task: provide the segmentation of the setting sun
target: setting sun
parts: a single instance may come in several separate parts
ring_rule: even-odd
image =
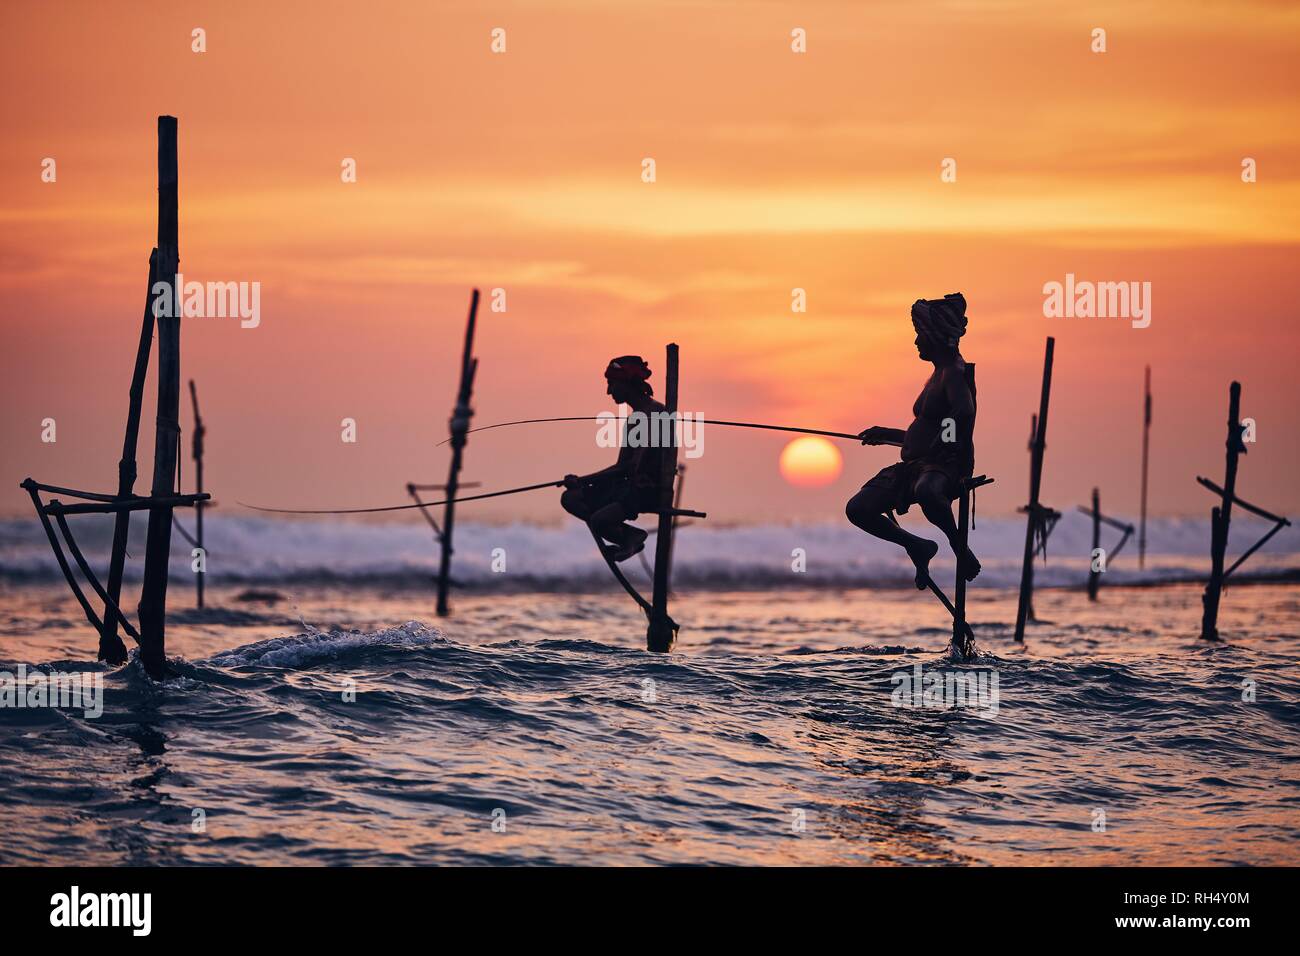
[[[793,440],[783,449],[778,466],[783,477],[793,486],[809,488],[824,487],[837,479],[842,471],[843,462],[839,450],[825,437],[805,436]]]

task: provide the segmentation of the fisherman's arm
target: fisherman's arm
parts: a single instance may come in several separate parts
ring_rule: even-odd
[[[944,392],[950,412],[956,424],[956,440],[957,450],[969,461],[973,463],[973,431],[975,416],[975,404],[965,375],[949,368],[943,379]]]
[[[902,445],[905,437],[905,430],[880,426],[872,426],[860,432],[858,436],[864,445]]]

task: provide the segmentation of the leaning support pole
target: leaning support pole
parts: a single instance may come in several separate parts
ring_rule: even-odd
[[[178,194],[177,121],[173,116],[158,117],[159,212],[158,217],[158,280],[172,287],[171,307],[156,316],[158,329],[158,393],[152,497],[164,499],[174,494],[178,459],[180,372],[180,306],[176,278],[179,265],[178,244]],[[160,680],[165,674],[165,621],[173,506],[159,503],[150,508],[141,599],[139,607],[142,664],[149,676]]]
[[[1032,599],[1034,541],[1035,525],[1039,519],[1041,476],[1047,432],[1051,381],[1054,352],[1054,336],[1046,339],[1045,357],[1039,409],[1031,454],[1031,469],[1030,490],[1017,615],[1014,640],[1023,643],[1025,626]]]
[[[200,413],[195,382],[191,379],[189,385],[193,411],[192,454],[195,464],[196,494],[203,495],[203,461],[205,429]],[[205,504],[201,499],[195,505],[195,546],[200,552],[200,568],[196,573],[196,604],[201,610],[204,606],[204,589],[207,556],[204,544],[203,516]]]
[[[1141,472],[1140,522],[1138,543],[1139,549],[1139,569],[1144,569],[1147,538],[1146,533],[1148,490],[1149,439],[1152,412],[1150,366],[1146,366],[1144,380],[1144,415]]]
[[[1224,562],[1233,502],[1235,498],[1235,486],[1239,455],[1244,449],[1240,416],[1240,384],[1234,380],[1230,386],[1227,428],[1225,478],[1220,506],[1212,509],[1211,573],[1203,597],[1202,640],[1218,641],[1217,617],[1224,578]]]
[[[453,549],[454,509],[459,485],[458,481],[472,413],[471,403],[473,384],[478,362],[472,355],[479,290],[473,289],[465,335],[457,400],[450,423],[452,456],[446,488],[447,501],[444,507],[444,516],[440,538],[441,553],[438,579],[436,612],[438,616],[448,616],[448,597]]]
[[[667,428],[655,430],[651,433],[660,438],[667,432],[670,447],[663,449],[659,493],[659,509],[651,612],[647,632],[647,650],[657,652],[670,652],[677,637],[677,627],[668,614],[668,604],[674,511],[674,480],[676,476],[678,455],[678,438],[675,421],[678,405],[679,350],[675,343],[667,345],[665,399],[665,410],[667,414]]]
[[[118,496],[125,497],[133,494],[137,473],[137,448],[144,387],[152,346],[154,325],[153,308],[153,287],[157,280],[158,252],[156,248],[151,251],[143,320],[129,393],[128,413],[122,453],[118,467]],[[119,606],[129,532],[130,512],[120,512],[116,515],[106,588],[107,596],[106,605]],[[106,607],[100,638],[99,658],[114,666],[127,661],[126,648],[117,632],[119,618]]]

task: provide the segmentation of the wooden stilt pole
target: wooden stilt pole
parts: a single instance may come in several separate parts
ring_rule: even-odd
[[[668,432],[671,447],[663,449],[659,494],[659,509],[651,612],[647,634],[647,651],[669,652],[676,640],[676,627],[668,614],[668,604],[674,511],[674,480],[676,475],[678,438],[674,419],[678,408],[679,350],[677,344],[669,344],[667,348],[665,398],[665,409],[669,417]],[[665,430],[653,430],[653,434],[662,436]]]
[[[1032,453],[1037,433],[1038,416],[1035,412],[1031,417],[1031,426],[1027,448],[1031,451],[1030,479],[1032,483],[1033,467],[1033,457]],[[1034,574],[1034,569],[1031,564],[1027,571],[1030,584],[1030,598],[1027,616],[1027,621],[1032,623],[1038,620],[1035,613],[1032,598],[1032,586]],[[1022,587],[1025,573],[1022,569]],[[1029,513],[1029,508],[1021,509]]]
[[[449,612],[448,599],[453,542],[455,500],[459,486],[459,477],[472,412],[471,403],[473,384],[478,362],[472,353],[479,293],[479,289],[473,289],[465,335],[457,400],[450,423],[452,457],[446,489],[447,502],[444,507],[444,517],[440,537],[441,548],[436,610],[437,616],[447,616]]]
[[[681,511],[686,468],[685,464],[681,464],[676,469],[676,484],[673,502],[674,512]],[[670,540],[667,557],[667,575],[671,589],[672,578],[671,573],[675,544],[675,540],[679,516],[675,512],[671,525]]]
[[[178,192],[177,121],[173,116],[158,117],[159,214],[158,219],[158,281],[168,283],[173,289],[171,315],[157,315],[159,353],[158,370],[158,393],[152,497],[167,498],[175,492],[179,437],[180,349],[180,295],[175,286],[178,267]],[[150,676],[157,680],[165,676],[165,617],[172,524],[172,506],[159,504],[149,510],[143,585],[139,611],[141,626],[141,662]]]
[[[1100,578],[1100,573],[1096,568],[1096,556],[1097,550],[1100,546],[1101,524],[1101,515],[1099,501],[1099,489],[1094,488],[1092,492],[1092,523],[1093,527],[1092,542],[1092,554],[1087,589],[1089,600],[1096,602]]]
[[[158,252],[156,248],[151,251],[143,320],[129,393],[128,413],[122,453],[118,466],[119,478],[117,493],[123,497],[133,494],[137,473],[137,448],[144,387],[152,346],[154,325],[153,308],[153,289],[158,273]],[[116,514],[106,589],[109,603],[119,608],[131,513],[123,511]],[[106,608],[100,637],[99,658],[113,665],[124,664],[127,659],[126,647],[117,633],[118,617]]]
[[[1141,491],[1139,537],[1138,541],[1139,551],[1139,569],[1144,569],[1146,548],[1146,531],[1148,488],[1149,438],[1152,412],[1150,365],[1145,367],[1144,384],[1144,415],[1141,470]]]
[[[973,650],[969,627],[966,620],[966,599],[967,581],[958,559],[955,586],[952,641],[952,648],[963,658],[968,657]],[[970,489],[963,485],[959,499],[958,520],[958,531],[959,547],[956,553],[960,555],[965,554],[968,545],[970,514]]]
[[[195,462],[196,483],[195,492],[203,495],[203,460],[205,428],[200,413],[195,382],[192,378],[189,383],[193,412],[192,455]],[[202,570],[196,571],[196,600],[198,609],[204,608],[204,588],[207,557],[204,544],[203,516],[205,504],[202,500],[195,503],[195,516],[196,530],[195,535],[196,547],[200,550],[202,559]]]
[[[1015,635],[1016,642],[1023,642],[1025,625],[1032,599],[1033,574],[1034,535],[1038,517],[1042,467],[1047,433],[1051,378],[1054,354],[1054,337],[1049,336],[1046,341],[1044,368],[1038,413],[1031,455],[1031,470],[1030,491]]]
[[[1203,596],[1203,616],[1201,634],[1202,639],[1214,641],[1219,639],[1217,628],[1217,617],[1224,576],[1224,560],[1231,517],[1239,455],[1244,449],[1242,442],[1242,428],[1239,415],[1241,385],[1234,380],[1230,387],[1226,453],[1225,478],[1220,506],[1212,510],[1211,574]]]

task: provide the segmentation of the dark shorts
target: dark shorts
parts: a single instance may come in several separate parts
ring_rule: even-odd
[[[917,504],[916,485],[920,478],[927,473],[939,473],[945,477],[944,491],[950,501],[960,497],[960,479],[971,476],[973,468],[965,467],[955,460],[929,460],[917,459],[888,466],[863,485],[888,495],[892,510],[904,515],[913,504]]]
[[[632,520],[642,513],[658,511],[658,496],[655,488],[636,484],[625,479],[607,479],[586,484],[574,489],[566,490],[562,496],[562,503],[570,513],[585,520],[592,514],[615,502],[621,505],[624,513],[624,520]]]

